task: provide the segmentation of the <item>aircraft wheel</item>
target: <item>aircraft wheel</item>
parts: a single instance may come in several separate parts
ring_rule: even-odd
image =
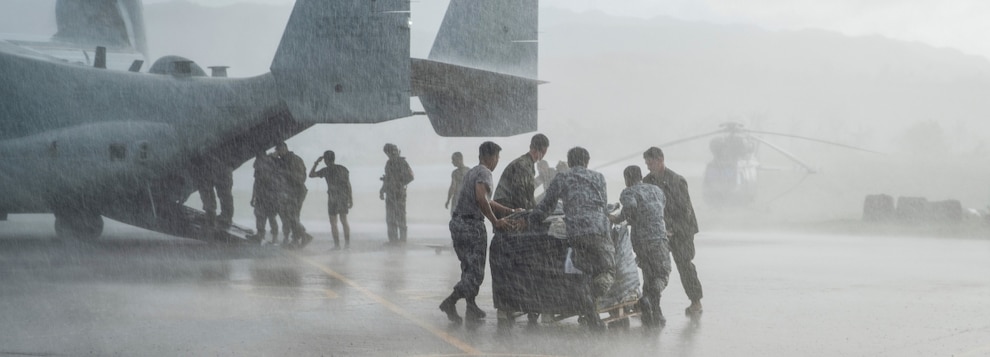
[[[61,213],[56,215],[55,228],[58,239],[77,239],[87,241],[92,241],[97,239],[102,233],[104,225],[103,218],[98,214],[86,212],[74,212],[71,214]]]

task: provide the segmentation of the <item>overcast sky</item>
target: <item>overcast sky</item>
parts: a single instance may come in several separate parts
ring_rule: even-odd
[[[683,19],[720,23],[733,23],[750,24],[772,29],[820,29],[840,32],[849,35],[880,35],[902,40],[923,42],[938,47],[952,47],[971,54],[978,54],[990,58],[990,41],[985,40],[990,31],[990,1],[968,0],[709,0],[541,0],[541,6],[563,8],[581,11],[597,10],[612,14],[647,18],[662,15]],[[186,0],[206,5],[220,6],[241,2],[283,4],[292,3],[294,0]],[[418,2],[445,3],[447,0],[414,0]],[[169,0],[144,0],[148,3],[160,2]]]

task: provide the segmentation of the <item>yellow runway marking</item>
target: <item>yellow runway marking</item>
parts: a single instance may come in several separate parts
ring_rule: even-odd
[[[410,321],[433,334],[442,340],[464,352],[466,355],[480,355],[483,353],[469,344],[445,332],[422,320],[405,310],[391,302],[333,270],[323,265],[308,258],[298,255],[294,255],[299,259],[306,263],[319,269],[328,275],[345,283],[386,308]]]

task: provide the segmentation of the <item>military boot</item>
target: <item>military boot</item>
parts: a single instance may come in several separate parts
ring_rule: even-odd
[[[452,294],[444,300],[439,306],[439,309],[445,313],[450,321],[454,323],[459,324],[463,321],[461,317],[456,310],[456,304],[458,297],[454,294]]]
[[[640,315],[643,327],[653,327],[654,319],[654,315],[652,305],[648,297],[644,296],[640,298],[638,303],[641,313]]]
[[[661,328],[665,326],[666,320],[660,308],[657,303],[657,306],[654,306],[652,313],[653,313],[652,318],[654,327]]]
[[[469,320],[478,320],[486,318],[486,314],[479,306],[478,308],[477,304],[473,301],[468,300],[465,314],[465,318]]]

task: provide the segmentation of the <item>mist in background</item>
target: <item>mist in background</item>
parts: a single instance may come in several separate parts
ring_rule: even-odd
[[[802,25],[785,21],[783,14],[795,10],[774,1],[760,1],[762,12],[717,1],[683,1],[610,7],[594,1],[543,1],[540,16],[540,79],[551,82],[540,87],[540,130],[552,140],[547,161],[565,160],[566,149],[580,144],[591,152],[591,166],[640,152],[653,145],[716,130],[721,122],[738,121],[753,129],[812,137],[882,151],[883,156],[791,139],[765,138],[820,170],[819,174],[805,175],[783,157],[764,147],[759,150],[761,163],[778,170],[760,172],[758,203],[748,208],[728,212],[708,207],[701,198],[703,169],[711,157],[706,139],[664,148],[669,167],[687,177],[702,229],[738,219],[772,224],[860,218],[864,195],[922,196],[932,200],[958,199],[968,208],[985,208],[990,198],[988,144],[990,105],[990,63],[975,46],[962,51],[873,35],[852,37],[864,28],[828,20],[844,14],[850,19],[890,18],[890,26],[916,15],[902,7],[870,7],[859,12],[846,1],[818,10],[818,19]],[[490,139],[504,147],[496,178],[507,163],[527,151],[531,133],[508,138],[441,138],[422,116],[372,125],[318,125],[287,141],[290,148],[310,166],[325,149],[335,150],[338,163],[349,167],[356,201],[350,216],[353,222],[374,223],[384,221],[384,203],[377,198],[386,157],[381,148],[387,141],[397,145],[413,167],[417,178],[409,187],[410,235],[415,235],[415,224],[447,222],[447,211],[443,206],[451,172],[450,153],[461,150],[469,167],[477,164],[477,145]],[[228,65],[231,77],[248,77],[267,72],[292,6],[290,1],[227,4],[204,1],[146,1],[145,12],[151,61],[163,55],[183,55],[203,66]],[[22,31],[48,36],[54,33],[54,1],[7,0],[0,11],[0,33]],[[412,57],[426,58],[446,7],[445,1],[412,2]],[[250,160],[235,172],[235,221],[250,225],[253,221],[249,202],[253,171]],[[325,182],[311,178],[303,217],[309,222],[326,220]],[[598,169],[608,178],[609,200],[615,202],[622,187],[621,170],[628,164],[644,165],[640,155],[629,161]],[[679,13],[678,18],[663,16],[646,18],[626,9],[642,6],[642,13]],[[932,3],[917,1],[915,10],[931,9]],[[187,204],[200,208],[196,194]],[[946,41],[931,40],[938,46],[947,46]],[[751,20],[764,26],[740,24]],[[799,28],[829,28],[835,31]]]

